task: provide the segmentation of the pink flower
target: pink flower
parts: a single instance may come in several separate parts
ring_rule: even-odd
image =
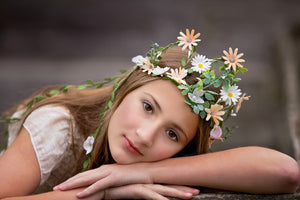
[[[171,73],[168,73],[167,71],[167,76],[172,79],[179,83],[180,84],[185,84],[187,83],[183,80],[187,75],[187,71],[189,71],[185,69],[180,67],[181,68],[177,68],[174,70],[175,69],[170,69],[171,71]]]
[[[222,134],[222,130],[220,126],[216,125],[215,124],[213,128],[210,132],[210,137],[216,139],[221,139]]]
[[[225,113],[225,111],[219,111],[224,108],[222,107],[224,106],[217,104],[213,104],[215,105],[211,105],[211,109],[205,108],[205,110],[207,113],[206,121],[207,121],[212,117],[216,125],[219,125],[219,120],[222,121],[223,121],[223,118],[219,116],[226,114]]]
[[[179,46],[183,46],[182,49],[183,50],[187,48],[188,46],[190,51],[192,50],[192,46],[197,46],[197,42],[201,41],[200,39],[196,39],[200,36],[200,33],[196,33],[198,34],[194,35],[195,30],[193,28],[190,34],[190,32],[189,29],[186,29],[186,35],[182,32],[180,32],[180,35],[182,35],[176,38],[181,41],[180,42],[178,45]]]
[[[231,47],[229,49],[229,54],[227,51],[223,50],[223,53],[226,55],[221,57],[226,61],[223,63],[228,65],[228,68],[225,69],[229,69],[232,68],[235,72],[236,70],[236,66],[240,67],[240,68],[244,67],[239,63],[241,62],[245,62],[245,60],[243,59],[239,59],[244,55],[243,53],[237,54],[238,50],[238,48],[235,49],[233,53],[233,51]]]

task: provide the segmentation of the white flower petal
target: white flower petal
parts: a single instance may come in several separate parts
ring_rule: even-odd
[[[92,153],[91,152],[93,148],[94,141],[94,137],[93,136],[89,136],[85,141],[83,145],[84,150],[86,150],[86,154]]]

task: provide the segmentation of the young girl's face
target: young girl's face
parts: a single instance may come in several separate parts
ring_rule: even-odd
[[[199,119],[198,115],[192,112],[190,107],[184,102],[185,98],[172,81],[158,80],[142,86],[128,94],[121,103],[112,116],[108,128],[108,139],[110,151],[113,158],[117,163],[124,164],[139,162],[145,162],[156,161],[171,157],[183,149],[195,136]]]

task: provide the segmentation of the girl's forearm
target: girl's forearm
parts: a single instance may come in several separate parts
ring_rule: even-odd
[[[202,186],[211,188],[235,191],[255,193],[288,193],[293,192],[296,190],[299,183],[299,168],[297,162],[293,159],[286,155],[273,150],[259,147],[245,147],[213,153],[204,154],[196,156],[188,157],[173,158],[153,163],[146,165],[146,169],[155,183],[160,183],[186,185]]]
[[[79,189],[70,190],[66,191],[55,191],[39,194],[26,196],[10,197],[1,200],[42,200],[40,199],[47,200],[66,200],[64,199],[73,200],[79,200],[76,196],[77,193],[83,190],[83,188],[79,188]]]

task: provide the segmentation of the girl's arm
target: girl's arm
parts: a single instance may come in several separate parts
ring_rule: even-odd
[[[208,187],[218,189],[252,193],[290,193],[295,191],[298,186],[300,178],[299,166],[295,160],[284,154],[270,149],[259,147],[244,147],[240,148],[188,157],[172,158],[157,162],[149,163],[140,163],[128,165],[119,165],[115,164],[102,166],[100,168],[79,174],[60,185],[55,188],[57,190],[65,190],[82,186],[86,186],[93,185],[78,194],[80,198],[94,193],[95,191],[118,185],[123,185],[135,183],[158,183],[169,184],[188,185]]]
[[[285,154],[269,149],[258,147],[243,147],[220,152],[212,153],[191,157],[176,158],[163,161],[152,164],[152,168],[148,167],[149,173],[152,178],[153,182],[167,183],[172,182],[173,184],[192,185],[202,186],[212,188],[251,193],[290,193],[295,192],[299,184],[300,178],[299,166],[295,160]]]
[[[26,129],[22,128],[19,135],[9,148],[8,148],[0,158],[0,199],[6,197],[11,196],[24,195],[32,193],[38,186],[40,182],[40,170],[36,155],[32,145],[30,137]]]

